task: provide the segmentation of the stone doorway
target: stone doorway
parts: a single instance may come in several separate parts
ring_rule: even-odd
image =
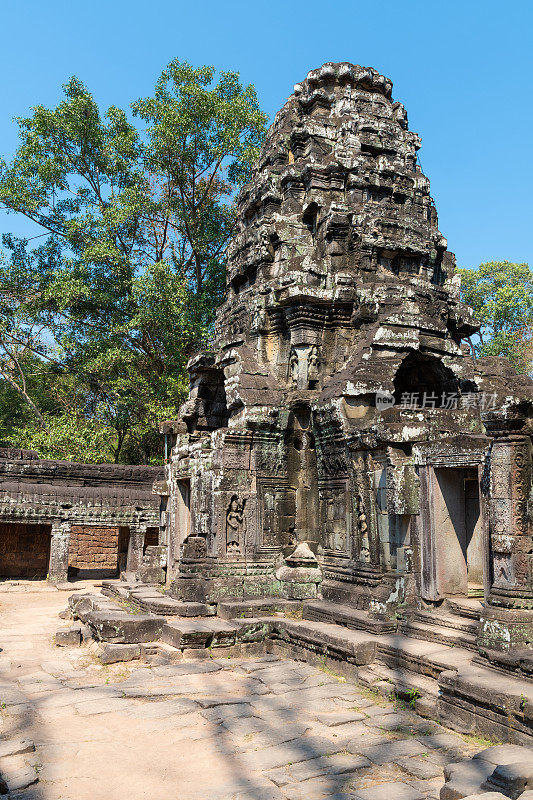
[[[0,523],[0,578],[12,578],[43,579],[47,577],[49,566],[51,539],[51,525],[36,524]]]
[[[478,597],[483,595],[484,555],[478,472],[476,468],[448,468],[440,467],[434,469],[434,479],[432,483],[432,497],[433,531],[435,538],[436,574],[438,592],[439,596],[463,596]]]
[[[127,526],[119,526],[118,547],[118,569],[119,573],[127,570],[127,556],[129,547],[130,533],[130,528]]]
[[[190,479],[184,479],[177,482],[178,490],[176,516],[177,525],[179,533],[179,544],[181,545],[191,533],[191,502]]]

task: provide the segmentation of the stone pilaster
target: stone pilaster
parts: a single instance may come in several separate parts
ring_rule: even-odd
[[[531,569],[532,530],[528,515],[528,507],[532,468],[532,450],[530,437],[508,435],[494,440],[490,461],[490,497],[489,501],[491,557],[493,580],[487,606],[482,615],[479,642],[482,650],[510,651],[514,649],[533,649],[533,587]]]
[[[127,572],[135,572],[140,569],[143,561],[143,556],[145,537],[147,526],[145,523],[137,523],[130,526],[130,535],[127,558]]]
[[[62,520],[56,520],[52,524],[50,554],[48,580],[53,583],[58,583],[68,581],[69,543],[70,545],[70,522]]]

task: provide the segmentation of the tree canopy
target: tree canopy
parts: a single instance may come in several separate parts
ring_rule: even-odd
[[[533,371],[533,273],[528,265],[504,261],[482,263],[477,270],[461,269],[462,299],[473,308],[481,325],[478,338],[471,343],[476,356],[506,356],[519,372],[529,374]]]
[[[0,279],[0,435],[6,442],[37,449],[42,455],[83,460],[147,462],[160,457],[158,421],[175,415],[187,389],[186,362],[192,351],[209,335],[215,309],[222,297],[225,283],[225,248],[235,220],[234,197],[239,187],[248,180],[266,132],[266,115],[260,110],[254,86],[243,87],[236,72],[216,73],[213,67],[197,68],[174,59],[158,79],[153,96],[132,102],[131,115],[114,106],[103,113],[86,86],[74,77],[64,86],[64,100],[54,109],[37,106],[30,117],[18,120],[20,144],[11,163],[0,162],[0,204],[4,209],[32,220],[43,234],[33,243],[4,234]]]

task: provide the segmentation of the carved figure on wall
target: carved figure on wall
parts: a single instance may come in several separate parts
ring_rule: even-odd
[[[251,323],[251,331],[260,331],[265,329],[267,316],[265,309],[260,307],[256,307],[252,314]]]
[[[289,359],[289,377],[293,384],[296,386],[298,382],[299,372],[299,359],[297,351],[293,348],[292,348]]]
[[[364,510],[362,493],[358,492],[357,497],[358,517],[357,521],[360,546],[360,560],[367,563],[370,562],[370,544],[368,532],[368,526],[366,514]]]
[[[244,511],[246,500],[244,500],[240,503],[237,495],[232,495],[226,515],[226,551],[229,553],[242,553],[242,545],[244,541],[244,530],[245,526]]]
[[[318,349],[316,345],[313,345],[310,350],[308,357],[308,364],[307,377],[309,382],[318,380],[319,374],[319,363]]]

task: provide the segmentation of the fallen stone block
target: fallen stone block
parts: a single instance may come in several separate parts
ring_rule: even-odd
[[[121,662],[125,662],[140,658],[141,654],[141,646],[138,644],[115,644],[106,642],[100,645],[99,657],[103,664],[108,664]]]
[[[71,595],[68,600],[69,606],[72,612],[73,617],[85,623],[88,617],[92,612],[97,610],[106,611],[116,611],[120,610],[116,603],[113,602],[103,595],[99,594],[85,593],[87,594],[79,594]]]
[[[472,759],[448,765],[444,771],[446,783],[441,790],[440,800],[457,800],[467,797],[493,793],[495,797],[502,796],[515,800],[525,791],[533,788],[533,749],[515,745],[496,745],[477,753]]]
[[[81,630],[81,626],[74,626],[72,627],[58,630],[55,635],[54,639],[56,646],[64,647],[67,646],[80,646],[82,638]]]
[[[87,624],[83,623],[80,626],[82,642],[88,642],[93,640],[93,636],[91,628]]]
[[[71,595],[68,599],[68,604],[74,618],[82,619],[93,610],[96,601],[100,599],[98,595],[88,593],[83,595],[79,594]]]

